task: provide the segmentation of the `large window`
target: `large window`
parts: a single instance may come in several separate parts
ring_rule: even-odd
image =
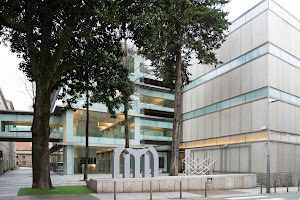
[[[2,131],[9,132],[31,132],[31,127],[32,123],[30,122],[7,121],[8,122],[4,121],[2,123]],[[50,133],[63,133],[63,128],[62,123],[50,123]]]
[[[166,99],[144,95],[142,95],[141,93],[140,98],[141,103],[149,104],[165,107],[170,108],[174,108],[174,102],[175,102],[174,100]]]
[[[92,137],[116,138],[125,138],[125,125],[124,116],[122,115],[118,115],[117,114],[115,118],[112,118],[110,114],[106,113],[91,111],[90,110],[89,121],[89,136]],[[73,132],[74,136],[85,136],[86,124],[86,111],[82,110],[78,110],[74,112],[73,119],[74,117],[73,127]],[[130,134],[130,139],[134,139],[134,117],[130,116],[129,118]]]
[[[146,139],[156,139],[164,137],[172,137],[172,127],[173,125],[172,120],[165,121],[161,120],[147,119],[141,119],[140,125],[141,123],[140,130],[142,136],[143,134],[143,138]]]

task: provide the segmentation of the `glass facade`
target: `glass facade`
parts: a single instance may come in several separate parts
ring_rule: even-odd
[[[143,118],[140,121],[141,127],[140,125],[140,130],[141,138],[144,139],[164,140],[171,140],[172,134],[172,128],[173,124],[172,120],[158,120]]]
[[[129,111],[130,137],[130,147],[143,148],[147,141],[147,145],[155,144],[156,141],[171,141],[172,135],[172,128],[173,124],[172,119],[167,119],[166,117],[157,115],[153,116],[149,113],[145,114],[145,109],[160,113],[166,112],[171,113],[174,111],[174,93],[171,93],[168,88],[161,87],[161,80],[157,79],[153,74],[153,68],[146,64],[145,60],[137,55],[129,56],[130,72],[130,78],[135,84],[135,93],[133,97],[132,109]],[[125,144],[125,129],[124,116],[118,113],[114,118],[104,110],[107,110],[104,104],[99,104],[95,103],[91,107],[89,114],[89,156],[88,169],[89,173],[106,173],[111,171],[112,163],[112,153],[116,146]],[[66,115],[66,120],[73,120],[72,126],[72,131],[67,133],[67,142],[73,142],[74,146],[69,148],[71,156],[73,151],[74,173],[83,173],[85,162],[85,150],[86,120],[86,110],[80,109]],[[168,172],[168,152],[170,148],[158,150],[161,172]],[[82,103],[80,100],[78,105]]]
[[[3,131],[6,132],[31,132],[32,125],[21,125],[18,123],[16,123],[20,125],[16,125],[15,123],[7,122],[2,122],[4,126],[2,127],[4,128]],[[52,126],[50,123],[50,133],[63,133],[63,129],[62,124],[58,124],[56,125],[52,124]]]
[[[111,166],[112,148],[94,147],[89,147],[89,152],[88,169],[89,173],[96,173],[107,172],[111,171]],[[75,146],[74,151],[74,169],[75,173],[83,173],[85,162],[85,147],[77,146]]]
[[[296,96],[290,94],[279,90],[274,88],[270,88],[270,94],[269,94],[271,98],[272,98],[288,103],[292,104],[296,106],[300,106],[300,98]]]
[[[114,118],[108,113],[99,112],[93,111],[89,111],[89,136],[91,137],[114,138],[125,138],[125,125],[124,116],[122,115],[118,115]],[[85,136],[86,130],[86,111],[84,110],[78,110],[74,112],[73,117],[73,135],[76,136]],[[130,139],[134,139],[134,129],[135,125],[134,121],[134,117],[130,116],[129,119],[130,135]]]
[[[141,103],[150,104],[158,106],[170,108],[174,108],[174,103],[175,101],[173,100],[161,98],[155,97],[149,95],[145,95],[141,94],[140,97],[140,101]]]

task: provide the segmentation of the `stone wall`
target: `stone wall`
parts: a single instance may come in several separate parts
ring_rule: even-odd
[[[152,183],[152,188],[153,192],[165,192],[180,191],[180,181],[182,181],[182,191],[197,191],[204,190],[205,186],[205,182],[208,181],[208,178],[212,178],[212,182],[208,184],[209,190],[235,189],[254,188],[256,187],[257,180],[255,174],[227,174],[225,175],[215,175],[193,176],[180,176],[176,177],[172,176],[164,176],[156,178],[139,178],[117,179],[92,179],[89,181],[87,181],[87,186],[94,190],[95,192],[100,193],[110,193],[114,192],[114,181],[116,181],[116,189],[118,193],[143,192],[149,192],[150,188],[150,180]]]
[[[2,173],[14,167],[15,167],[16,163],[16,151],[15,142],[0,142],[0,151],[2,151],[2,158],[0,158],[1,162],[0,163],[1,164],[0,169],[0,175],[2,175]]]
[[[276,186],[286,187],[288,182],[289,187],[290,186],[296,186],[298,185],[298,181],[300,181],[300,173],[272,173],[270,177],[271,179],[271,187],[274,187],[276,180]],[[266,182],[267,178],[266,173],[259,173],[261,174],[257,174],[257,184],[261,184],[266,185]]]
[[[32,167],[32,155],[30,154],[17,154],[17,162],[19,166],[26,167]]]

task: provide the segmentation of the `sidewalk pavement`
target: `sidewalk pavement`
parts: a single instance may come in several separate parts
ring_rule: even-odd
[[[31,199],[52,200],[56,200],[60,199],[65,200],[94,200],[98,199],[105,200],[113,200],[113,193],[96,194],[68,195],[52,195],[30,196],[16,196],[20,188],[31,187],[32,181],[32,168],[19,168],[21,169],[7,173],[0,177],[0,200],[26,200]],[[255,196],[260,195],[260,188],[256,187],[258,188],[248,189],[220,190],[208,191],[208,197],[206,198],[204,196],[204,191],[184,191],[182,194],[183,199],[212,199],[217,198],[245,196]],[[84,175],[70,175],[62,176],[57,174],[51,173],[51,179],[54,186],[82,185],[85,185],[85,182],[81,181]],[[150,193],[117,193],[117,200],[150,200]],[[179,199],[180,195],[179,192],[153,192],[152,200],[162,200]],[[112,175],[102,174],[92,174],[88,177],[90,178],[108,177]],[[277,193],[286,193],[286,187],[277,187]],[[298,192],[298,187],[289,187],[289,192]],[[264,196],[267,189],[263,188],[263,194]],[[274,188],[271,189],[271,194],[274,194]]]
[[[223,198],[232,197],[253,196],[264,195],[269,195],[265,193],[265,188],[263,188],[263,194],[260,194],[260,189],[258,186],[257,188],[247,189],[222,190],[218,190],[208,191],[206,199],[204,196],[204,191],[184,191],[182,194],[182,198],[186,200],[209,199]],[[117,199],[120,200],[149,200],[150,198],[150,193],[117,193]],[[152,199],[155,200],[172,200],[179,199],[180,197],[180,193],[178,192],[153,192]],[[104,200],[112,200],[114,196],[113,195],[115,194],[111,193],[107,193],[103,194],[90,194],[93,196],[99,199]],[[281,188],[277,188],[277,193],[279,194],[283,194],[287,192],[285,187],[279,187]],[[289,187],[289,191],[290,193],[294,192],[298,192],[298,187]],[[274,194],[274,190],[272,187],[271,194]]]
[[[223,198],[234,197],[246,197],[242,199],[246,199],[248,197],[262,195],[266,196],[269,194],[260,194],[260,188],[255,188],[251,189],[246,189],[224,190],[220,190],[208,191],[208,195],[206,199],[204,196],[204,191],[186,191],[182,193],[182,199],[188,200],[211,199]],[[104,194],[93,194],[71,195],[51,195],[29,196],[14,196],[0,197],[0,200],[32,200],[30,199],[37,200],[98,200],[96,199],[105,200],[114,200],[114,193],[106,193]],[[117,193],[117,200],[150,200],[150,193]],[[152,196],[152,200],[177,200],[180,196],[179,192],[154,192]],[[277,194],[282,194],[287,193],[286,187],[277,188]],[[289,192],[292,193],[298,192],[298,187],[289,187]],[[274,194],[274,190],[272,190],[270,194]]]

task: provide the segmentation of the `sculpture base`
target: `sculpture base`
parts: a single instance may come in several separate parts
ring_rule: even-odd
[[[94,190],[95,192],[100,193],[110,193],[114,192],[114,181],[116,181],[116,193],[131,193],[135,192],[139,193],[144,192],[150,192],[150,181],[152,181],[152,192],[171,192],[180,190],[180,181],[182,181],[182,191],[195,191],[204,190],[205,186],[205,182],[208,181],[208,186],[209,190],[239,189],[250,188],[255,188],[257,184],[257,178],[256,174],[219,174],[217,175],[189,176],[162,176],[155,178],[137,178],[115,179],[92,179],[89,181],[87,181],[87,186]]]

